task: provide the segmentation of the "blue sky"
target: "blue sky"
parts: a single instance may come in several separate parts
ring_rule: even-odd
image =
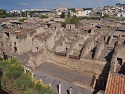
[[[0,8],[8,10],[19,9],[24,9],[39,8],[52,8],[65,7],[74,8],[72,7],[82,8],[87,7],[85,8],[91,7],[95,7],[109,5],[115,5],[117,3],[125,3],[125,0],[0,0]]]

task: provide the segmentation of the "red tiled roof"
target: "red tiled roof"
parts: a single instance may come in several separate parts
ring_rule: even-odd
[[[115,74],[109,74],[109,75],[106,88],[105,93],[106,94],[125,94],[125,77],[121,75]]]

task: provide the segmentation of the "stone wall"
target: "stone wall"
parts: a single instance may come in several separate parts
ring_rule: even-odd
[[[46,51],[42,50],[38,52],[35,52],[31,53],[30,58],[28,61],[28,65],[33,69],[34,69],[44,62],[45,62],[46,57],[45,56],[45,52]]]
[[[25,39],[19,40],[23,42],[19,42],[18,48],[21,48],[19,49],[18,50],[20,55],[21,54],[26,53],[32,50],[32,37],[31,37],[27,35],[27,38]]]
[[[77,71],[84,74],[84,73],[92,75],[96,73],[96,74],[100,74],[102,71],[104,66],[104,62],[102,65],[100,64],[98,64],[94,62],[84,62],[84,60],[80,61],[82,60],[78,60],[67,57],[57,55],[53,54],[48,51],[47,50],[46,57],[46,62],[50,62],[58,65],[64,67],[69,68],[69,69]],[[99,62],[101,63],[101,61]]]
[[[20,55],[21,54],[26,53],[32,50],[32,37],[31,37],[27,35],[23,35],[27,37],[26,38],[20,39],[16,39],[16,35],[14,34],[12,35],[11,35],[10,39],[12,51],[11,49],[12,54],[13,53],[15,53],[15,48],[14,47],[18,48],[17,49],[16,53]]]

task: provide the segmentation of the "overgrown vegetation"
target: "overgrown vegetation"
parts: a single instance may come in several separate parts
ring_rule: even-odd
[[[62,12],[61,16],[59,17],[64,18],[65,18],[65,12]]]
[[[66,22],[61,22],[61,26],[64,27],[66,27]]]
[[[66,19],[66,23],[69,24],[73,24],[78,25],[79,23],[79,19],[75,16],[71,16],[73,17],[67,17]]]
[[[78,18],[75,16],[71,16],[70,13],[69,11],[68,14],[65,20],[66,21],[61,23],[62,27],[65,27],[67,23],[68,24],[75,24],[76,26],[80,24],[79,18]]]
[[[38,80],[37,79],[34,83],[31,78],[31,73],[24,73],[24,69],[23,68],[20,64],[16,59],[13,58],[8,60],[2,61],[0,61],[0,70],[2,73],[1,81],[1,85],[2,89],[3,89],[10,92],[10,93],[17,94],[54,94],[54,93],[53,89],[49,87],[50,86],[44,84]]]

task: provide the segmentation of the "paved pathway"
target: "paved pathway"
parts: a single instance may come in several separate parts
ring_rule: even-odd
[[[75,85],[74,86],[74,82],[79,82],[84,83],[90,85],[92,78],[93,77],[82,76],[84,75],[80,76],[80,75],[73,72],[67,69],[65,69],[56,65],[49,63],[45,63],[41,64],[34,72],[35,76],[35,79],[40,79],[41,76],[43,82],[46,84],[52,83],[51,84],[52,86],[56,92],[57,93],[58,93],[58,89],[57,89],[59,82],[60,81],[61,81],[62,93],[63,94],[69,94],[69,88],[72,87],[72,94],[92,94],[92,91],[79,87]]]

